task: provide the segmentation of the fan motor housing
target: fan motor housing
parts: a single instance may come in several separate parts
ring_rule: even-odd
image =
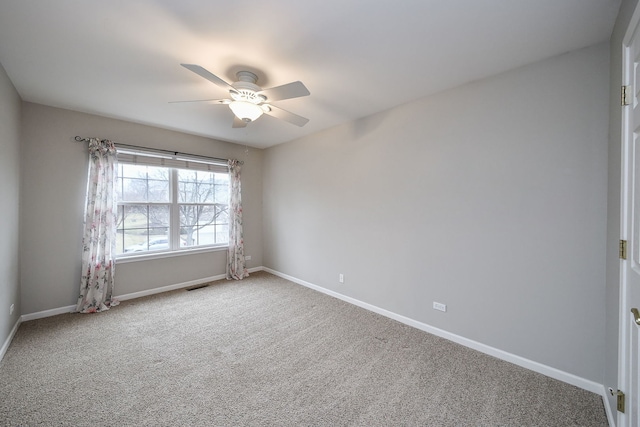
[[[233,91],[230,91],[230,96],[236,101],[245,101],[250,102],[255,104],[259,104],[266,101],[266,97],[255,93],[261,88],[257,88],[257,90],[251,89],[245,88],[239,88],[235,83],[232,86],[237,90]]]
[[[266,101],[266,97],[262,95],[259,95],[255,92],[259,92],[261,88],[255,84],[257,80],[257,76],[255,74],[248,71],[240,71],[236,74],[238,81],[232,84],[235,91],[230,91],[231,97],[236,101],[244,101],[259,104]]]

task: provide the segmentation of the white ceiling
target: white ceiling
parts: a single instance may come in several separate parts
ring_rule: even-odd
[[[161,127],[262,148],[281,143],[390,108],[459,85],[561,53],[608,40],[621,0],[223,0],[0,0],[0,61],[23,100]],[[229,82],[235,81],[235,72],[243,68],[259,75],[258,85],[267,88],[301,80],[312,93],[308,97],[279,101],[273,104],[311,120],[301,128],[265,115],[243,129],[231,129],[232,114],[227,106],[203,104],[168,104],[172,101],[227,97],[227,93],[214,84],[181,67],[180,63],[196,63]]]

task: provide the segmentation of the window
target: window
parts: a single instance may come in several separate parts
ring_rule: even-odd
[[[117,256],[139,255],[148,253],[187,250],[197,248],[224,246],[228,244],[228,232],[229,178],[226,165],[211,163],[196,158],[182,159],[172,156],[118,150],[117,202],[118,206],[117,227]]]
[[[181,245],[189,247],[194,246],[222,244],[228,243],[229,234],[228,221],[229,187],[229,175],[202,171],[180,170],[177,171],[178,189],[178,201],[181,235]]]

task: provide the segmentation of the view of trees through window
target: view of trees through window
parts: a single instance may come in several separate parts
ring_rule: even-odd
[[[118,167],[117,194],[118,206],[117,229],[117,254],[131,254],[144,252],[177,250],[193,247],[228,244],[228,234],[229,175],[225,173],[186,169],[181,169],[122,163]]]

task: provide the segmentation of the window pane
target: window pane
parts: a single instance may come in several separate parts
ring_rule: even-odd
[[[146,205],[138,204],[136,205],[122,205],[118,206],[118,225],[117,254],[124,253],[144,252],[150,250],[166,250],[171,249],[168,241],[170,217],[169,219],[170,205]],[[158,241],[158,239],[164,239],[164,242]]]
[[[215,194],[213,202],[221,204],[225,204],[225,205],[229,203],[229,188],[228,184],[224,185],[216,184],[215,187]]]
[[[215,200],[215,194],[214,179],[216,174],[212,172],[202,171],[178,170],[179,200],[180,203],[213,203]]]
[[[219,173],[215,173],[214,176],[214,180],[215,184],[220,185],[222,185],[228,187],[229,185],[229,175],[227,174]]]
[[[118,179],[118,193],[119,201],[132,202],[170,202],[170,188],[169,184],[170,174],[170,170],[166,168],[161,168],[142,165],[131,165],[126,164],[122,165],[122,175]]]
[[[214,180],[215,173],[211,172],[203,171],[198,171],[196,172],[197,180],[198,182],[209,184],[213,184]]]
[[[120,175],[121,177],[132,178],[146,178],[146,166],[143,166],[131,164],[121,164],[122,167]]]
[[[148,201],[153,202],[170,202],[171,199],[169,182],[170,180],[170,170],[166,168],[147,166],[148,181]]]
[[[210,205],[179,205],[180,210],[181,246],[194,246],[224,243],[228,242],[228,228],[225,228],[222,234],[218,235],[219,224],[226,224],[227,220],[226,206]]]
[[[204,226],[198,230],[198,245],[210,245],[215,244],[215,227],[211,225],[207,226]]]
[[[188,182],[194,182],[196,179],[196,175],[197,177],[196,171],[192,170],[180,169],[178,171],[178,179],[179,181]]]
[[[228,210],[228,205],[216,205],[217,213],[216,218],[216,222],[217,224],[221,224],[228,223],[228,217],[229,219]]]
[[[169,181],[165,180],[164,181],[158,180],[148,180],[148,202],[168,202],[170,198]]]
[[[146,166],[147,170],[147,178],[149,179],[167,181],[167,183],[169,179],[170,169],[163,167]]]
[[[149,208],[149,227],[164,227],[168,228],[170,224],[170,209],[168,205],[150,205]]]
[[[214,222],[216,216],[215,207],[214,205],[198,205],[198,213],[199,211],[198,217],[197,224],[201,226],[205,226]]]
[[[215,237],[217,245],[218,244],[224,243],[228,243],[229,237],[229,231],[228,224],[224,224],[220,225],[216,225],[216,232]]]
[[[185,242],[185,246],[193,246],[197,245],[197,232],[199,216],[202,210],[196,205],[180,205],[179,209],[180,215],[180,233]]]
[[[202,203],[214,203],[214,173],[202,171],[198,171],[197,174],[198,190],[197,195],[198,199],[197,202]]]
[[[165,251],[170,249],[170,242],[167,228],[157,228],[153,229],[150,229],[149,242],[148,246],[148,250],[152,251],[161,250],[165,250]]]
[[[180,226],[183,227],[191,225],[197,224],[197,220],[198,210],[196,205],[179,205],[180,221]]]
[[[123,235],[123,243],[124,253],[132,253],[146,251],[148,250],[148,236],[145,229],[143,234],[138,230],[126,230],[126,229],[122,231]]]
[[[117,230],[116,237],[116,255],[121,254],[124,252],[124,234],[123,230]]]
[[[127,205],[123,206],[119,206],[119,215],[122,211],[122,216],[118,218],[118,228],[131,229],[140,228],[144,230],[148,229],[148,223],[147,219],[148,215],[147,210],[147,205]]]
[[[154,240],[158,240],[156,239],[161,236],[165,239],[169,238],[168,237],[168,233],[169,229],[168,227],[153,227],[155,228],[150,228],[148,233],[150,241]]]
[[[118,164],[117,168],[116,185],[116,200],[118,201],[122,200],[122,182],[123,170],[123,166],[122,164]]]
[[[147,201],[147,181],[144,179],[122,178],[122,185],[123,186],[122,193],[122,197],[123,201],[134,202],[143,201]]]
[[[124,206],[118,205],[120,206],[117,206],[116,228],[117,230],[121,229],[124,222]]]
[[[195,193],[196,187],[194,182],[179,182],[178,201],[180,203],[192,203],[196,202],[193,196]]]
[[[210,183],[202,183],[199,188],[198,195],[198,202],[203,203],[213,203],[215,200],[215,196],[214,185]]]

